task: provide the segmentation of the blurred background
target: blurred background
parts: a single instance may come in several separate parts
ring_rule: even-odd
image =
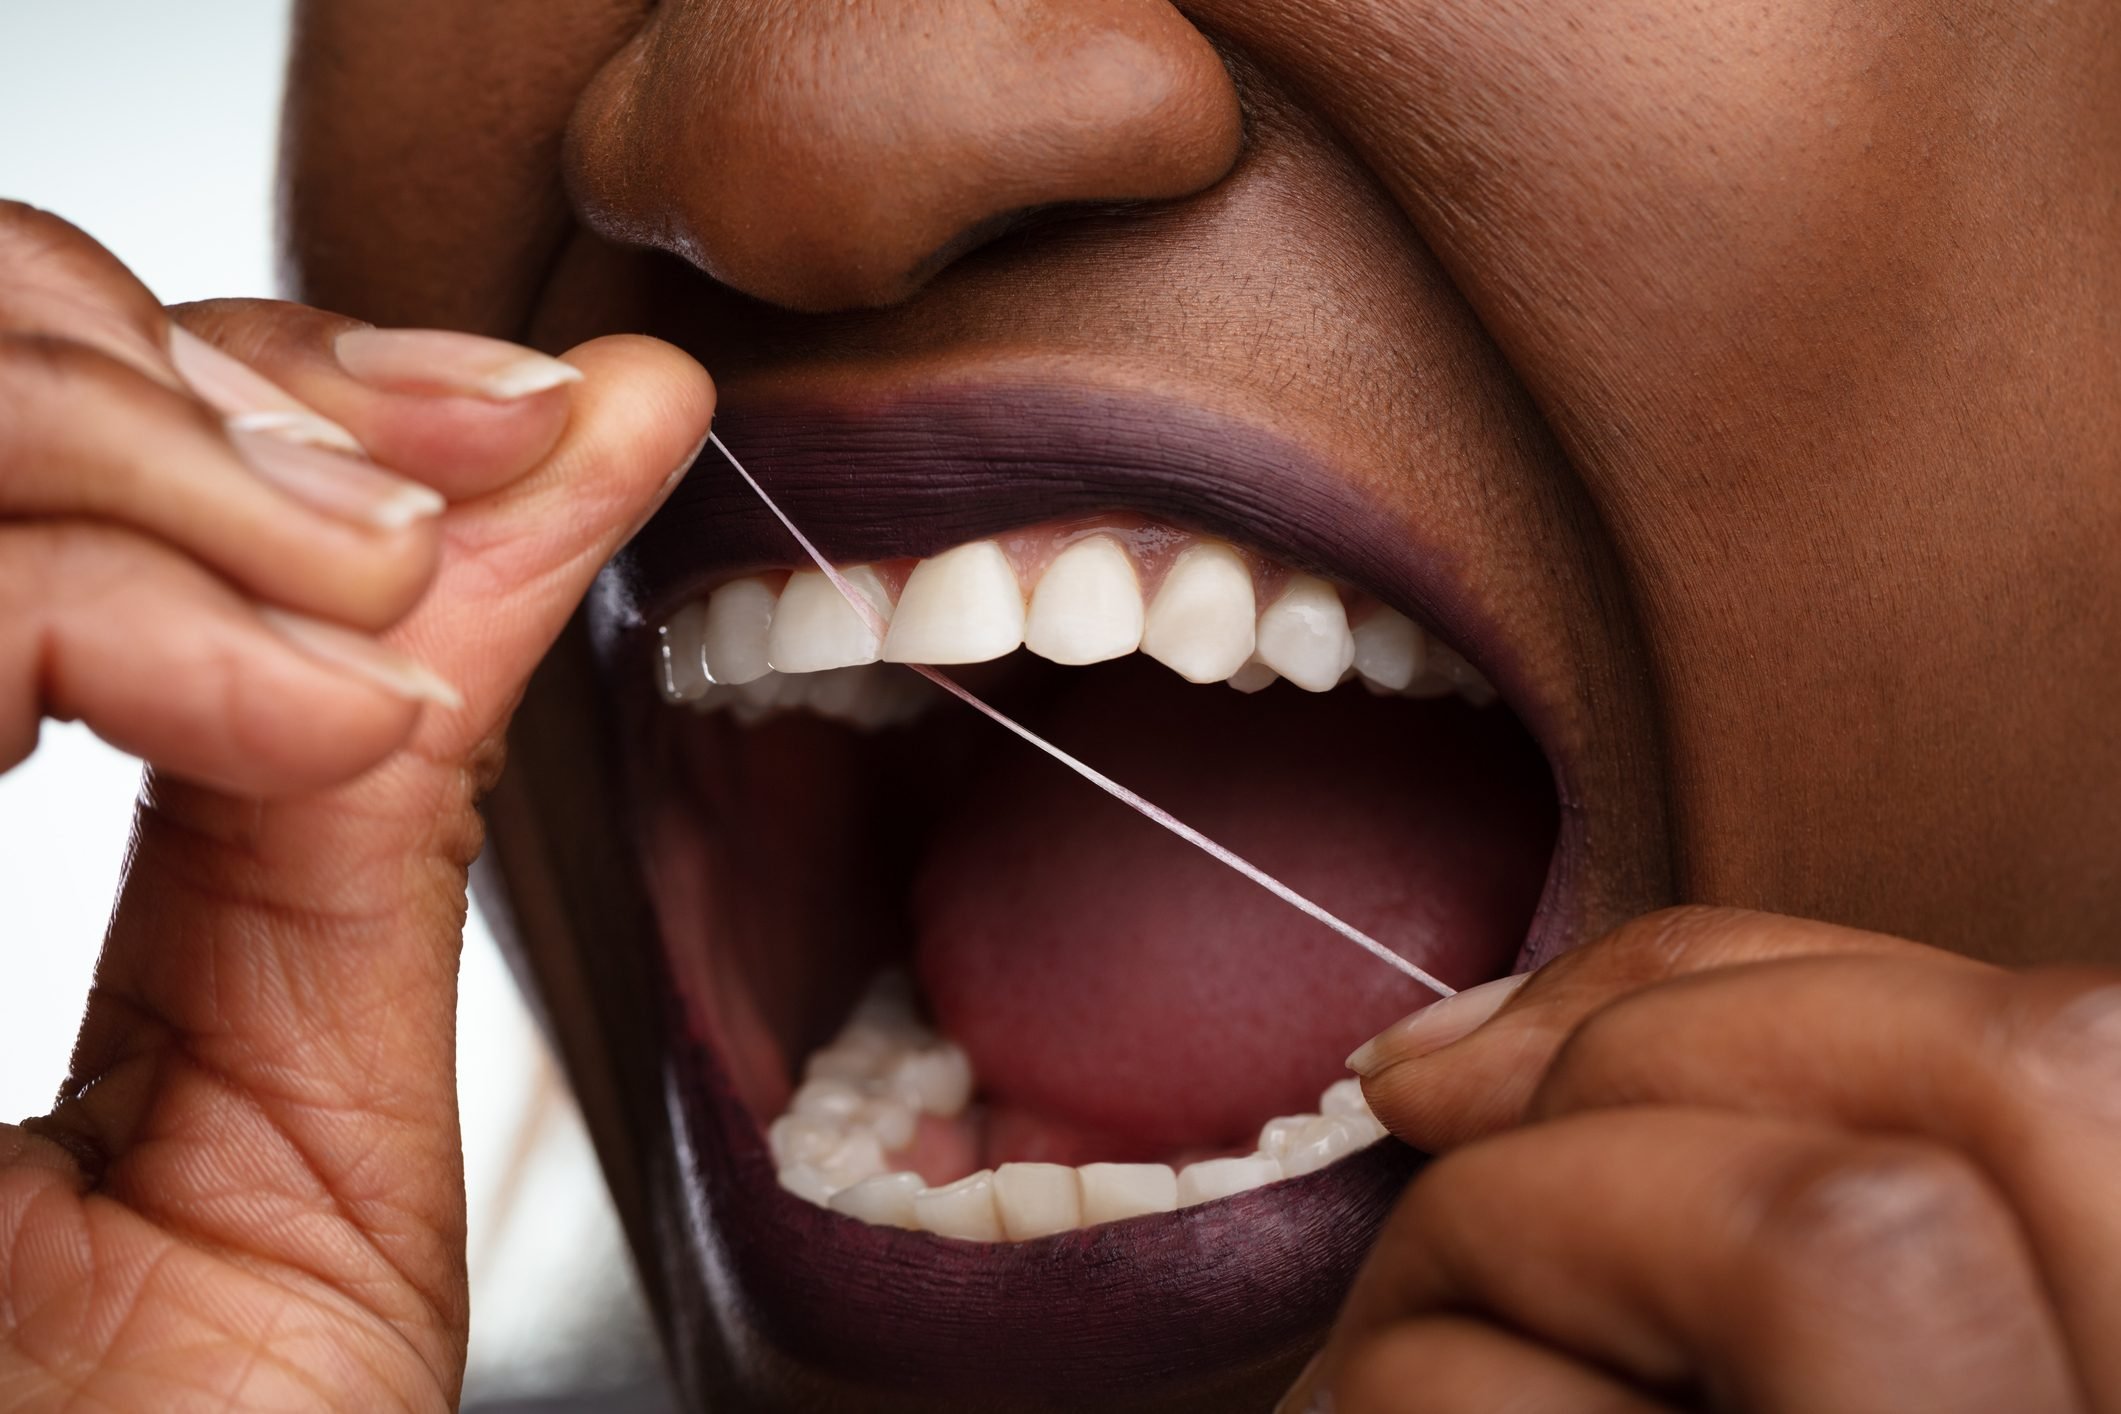
[[[163,0],[0,0],[0,195],[49,208],[96,236],[168,303],[215,296],[275,295],[272,179],[287,0],[220,0],[179,6]],[[483,924],[474,913],[464,955],[458,1067],[466,1144],[473,1324],[465,1407],[483,1412],[576,1409],[640,1414],[669,1408],[633,1275],[580,1122]],[[0,1116],[13,1119],[45,1111],[61,1079],[125,852],[140,765],[76,726],[47,725],[36,755],[0,781]]]

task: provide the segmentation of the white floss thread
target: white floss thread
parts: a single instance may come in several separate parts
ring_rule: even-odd
[[[1441,997],[1455,996],[1456,990],[1229,849],[994,708],[944,674],[924,664],[903,664],[1151,821],[1184,840]],[[881,642],[888,626],[876,608],[852,586],[801,531],[714,432],[708,438]]]

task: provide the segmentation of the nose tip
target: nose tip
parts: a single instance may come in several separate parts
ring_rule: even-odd
[[[943,266],[1028,212],[1061,205],[1167,200],[1203,191],[1230,169],[1241,143],[1241,113],[1230,77],[1210,43],[1164,0],[894,0],[894,4],[685,0],[664,4],[586,91],[569,130],[568,178],[585,220],[607,238],[668,249],[734,289],[789,308],[816,311],[886,304],[905,298]]]

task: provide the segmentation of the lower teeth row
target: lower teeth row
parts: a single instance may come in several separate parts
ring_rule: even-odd
[[[962,1113],[972,1097],[973,1077],[965,1053],[918,1021],[902,978],[879,982],[833,1041],[810,1057],[788,1110],[767,1129],[782,1187],[813,1203],[862,1221],[975,1241],[1015,1241],[1190,1206],[1309,1173],[1374,1142],[1386,1133],[1366,1105],[1357,1080],[1343,1079],[1323,1091],[1318,1112],[1274,1118],[1261,1129],[1256,1152],[1186,1165],[1095,1163],[1072,1167],[1048,1163],[1005,1163],[935,1187],[912,1171],[891,1168],[891,1156],[911,1144],[922,1114],[948,1120]]]

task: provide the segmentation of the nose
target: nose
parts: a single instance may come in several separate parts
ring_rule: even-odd
[[[816,311],[886,304],[904,298],[952,260],[1036,211],[1074,204],[1111,204],[1180,198],[1213,185],[1233,164],[1241,143],[1240,107],[1229,74],[1209,42],[1165,0],[666,0],[585,90],[568,132],[567,172],[578,209],[597,232],[615,240],[666,249],[741,292],[791,308]]]

